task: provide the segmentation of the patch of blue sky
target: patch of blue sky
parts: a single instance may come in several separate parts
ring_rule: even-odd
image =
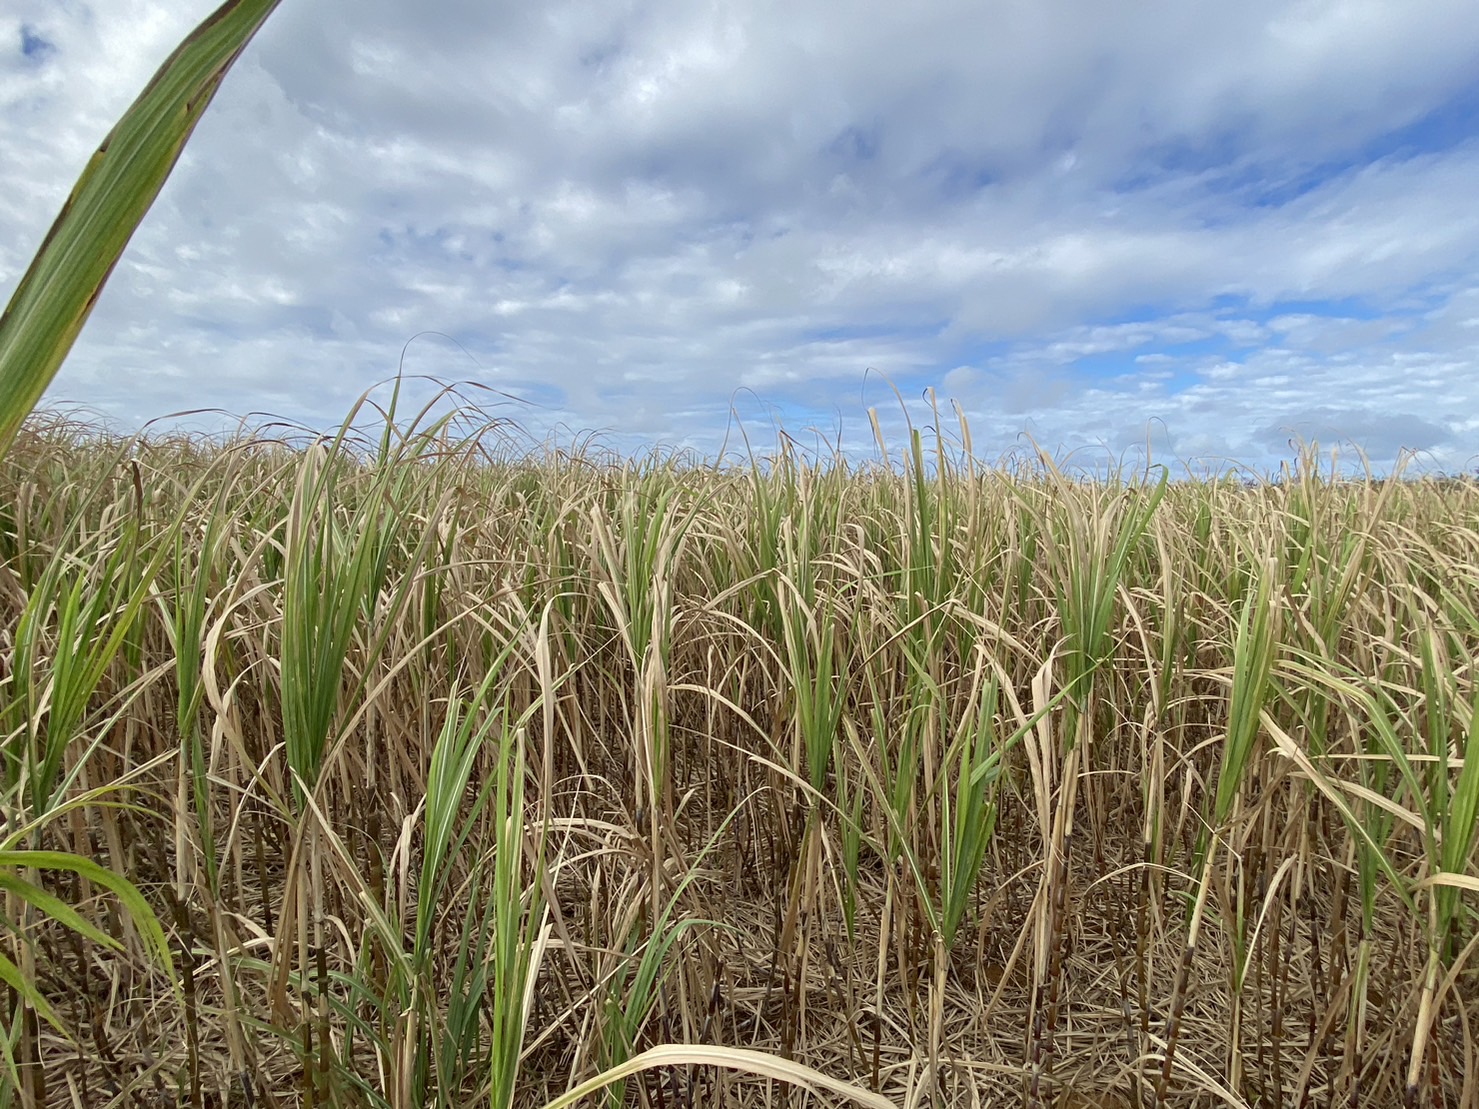
[[[1479,137],[1479,79],[1460,89],[1441,104],[1411,123],[1390,132],[1367,144],[1362,153],[1366,162],[1384,158],[1404,158],[1447,151]]]
[[[1205,311],[1218,320],[1244,320],[1262,324],[1281,315],[1308,314],[1340,319],[1367,320],[1386,318],[1399,313],[1389,305],[1378,305],[1359,297],[1337,297],[1313,299],[1288,298],[1269,301],[1256,301],[1244,294],[1226,293],[1209,297],[1205,304],[1190,309],[1180,305],[1174,312]],[[1168,319],[1173,310],[1165,305],[1136,305],[1098,322],[1109,325],[1147,323]],[[1421,304],[1414,304],[1402,309],[1403,313],[1416,315],[1432,309],[1438,298],[1421,298]]]
[[[1202,381],[1202,370],[1211,362],[1239,362],[1257,346],[1221,332],[1183,338],[1175,337],[1174,330],[1166,336],[1151,335],[1144,341],[1127,345],[1120,349],[1088,353],[1069,359],[1064,366],[1075,373],[1107,388],[1118,390],[1139,390],[1150,381],[1167,394],[1175,394]]]
[[[1135,166],[1110,183],[1112,191],[1119,193],[1133,193],[1180,178],[1203,177],[1215,178],[1218,170],[1230,175],[1234,182],[1252,172],[1243,162],[1251,147],[1249,129],[1245,127],[1226,127],[1207,135],[1194,138],[1184,136],[1154,144],[1142,151]]]
[[[1109,388],[1136,388],[1139,381],[1156,380],[1171,394],[1199,382],[1199,369],[1210,360],[1238,360],[1261,344],[1243,329],[1220,330],[1219,320],[1261,323],[1290,311],[1282,305],[1251,311],[1245,302],[1232,298],[1219,298],[1215,308],[1202,317],[1142,305],[1087,324],[1092,327],[1125,330],[1104,337],[1103,343],[1119,343],[1113,348],[1074,353],[1075,343],[1092,344],[1093,340],[1077,333],[1064,336],[1055,366]],[[978,343],[957,352],[955,364],[984,367],[1040,364],[1044,354],[1052,350],[1052,336],[1031,345],[1004,342]],[[1331,311],[1333,318],[1350,318],[1345,312]],[[1305,314],[1315,314],[1310,305],[1303,305]]]
[[[1331,298],[1327,299],[1289,299],[1276,301],[1265,307],[1250,309],[1247,314],[1249,318],[1262,322],[1282,316],[1295,315],[1309,315],[1337,319],[1368,321],[1386,317],[1392,314],[1388,308],[1376,306],[1359,298]]]
[[[20,51],[23,56],[38,65],[57,53],[57,46],[45,37],[31,24],[22,24],[20,30]]]
[[[835,158],[851,162],[865,162],[874,160],[878,156],[881,145],[880,129],[876,123],[865,126],[850,125],[842,129],[826,146],[825,152]]]
[[[1242,362],[1251,354],[1280,339],[1268,325],[1288,317],[1315,317],[1335,321],[1419,320],[1434,307],[1435,297],[1416,297],[1400,307],[1378,306],[1359,298],[1293,299],[1256,304],[1243,296],[1223,295],[1211,298],[1201,310],[1142,305],[1085,323],[1085,327],[1108,330],[1101,343],[1117,347],[1075,353],[1077,347],[1094,345],[1096,338],[1081,332],[1042,337],[1034,342],[973,342],[954,351],[932,371],[934,379],[957,365],[1009,371],[1043,364],[1046,355],[1055,369],[1071,372],[1091,384],[1113,389],[1136,389],[1149,380],[1171,395],[1202,382],[1205,369],[1212,363]],[[894,381],[905,394],[932,381],[931,374],[905,374]]]
[[[1324,163],[1309,170],[1299,180],[1305,191],[1331,179],[1377,162],[1401,162],[1424,156],[1445,153],[1479,138],[1479,81],[1474,81],[1457,90],[1441,103],[1414,120],[1370,139],[1345,158]]]
[[[1200,380],[1187,363],[1203,363],[1207,355],[1225,353],[1226,343],[1217,339],[1208,339],[1192,343],[1169,344],[1155,343],[1146,344],[1133,350],[1110,351],[1080,356],[1069,363],[1069,368],[1096,384],[1115,391],[1138,391],[1142,383],[1153,382],[1170,392]]]
[[[1232,126],[1200,140],[1178,139],[1147,149],[1137,167],[1114,183],[1115,192],[1134,192],[1181,177],[1192,178],[1209,193],[1232,200],[1249,209],[1280,208],[1323,186],[1378,162],[1399,161],[1450,151],[1479,137],[1479,80],[1463,86],[1420,117],[1375,136],[1336,156],[1310,163],[1283,157],[1276,161],[1256,157],[1248,129]],[[1219,216],[1208,215],[1207,220],[1217,223]]]
[[[956,150],[945,150],[923,167],[918,177],[944,201],[957,201],[969,198],[998,182],[1001,175],[998,167],[979,157],[973,157]]]
[[[1332,159],[1302,170],[1282,181],[1269,181],[1261,188],[1251,185],[1243,190],[1243,198],[1250,207],[1279,207],[1331,181],[1378,162],[1400,162],[1423,156],[1443,153],[1479,138],[1479,81],[1462,88],[1439,105],[1411,122],[1370,139],[1344,158]]]
[[[1164,375],[1159,378],[1160,389],[1168,396],[1173,396],[1193,387],[1204,383],[1206,379],[1202,370],[1189,367],[1182,357],[1171,356],[1170,361],[1141,362],[1137,364],[1142,373],[1150,372]],[[1227,360],[1237,362],[1236,357]]]
[[[1237,342],[1226,335],[1218,334],[1195,339],[1179,340],[1166,340],[1146,344],[1147,348],[1155,348],[1153,352],[1181,358],[1192,358],[1209,355],[1227,355],[1252,349],[1249,344]],[[1147,353],[1148,349],[1137,353],[1142,354]]]

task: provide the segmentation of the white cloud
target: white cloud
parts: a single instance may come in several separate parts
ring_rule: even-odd
[[[405,341],[425,330],[452,337],[411,343],[407,370],[477,380],[537,402],[517,413],[530,427],[604,428],[621,447],[652,438],[714,450],[741,389],[793,420],[842,421],[853,444],[869,442],[863,403],[892,403],[871,368],[912,396],[931,383],[963,401],[983,452],[1010,449],[1029,426],[1045,446],[1143,443],[1149,419],[1165,420],[1154,448],[1267,461],[1282,453],[1270,429],[1304,426],[1325,438],[1365,438],[1375,453],[1422,446],[1446,466],[1479,454],[1471,386],[1479,333],[1479,223],[1470,198],[1479,169],[1479,135],[1460,105],[1479,105],[1479,28],[1465,0],[1100,4],[1077,0],[998,5],[941,1],[903,6],[817,0],[739,5],[558,0],[542,5],[488,5],[476,0],[318,0],[282,6],[233,72],[116,275],[51,396],[82,398],[123,423],[208,405],[333,421],[360,390],[395,371]],[[0,292],[9,292],[92,147],[210,0],[17,0],[0,20]],[[24,54],[25,35],[54,49]]]

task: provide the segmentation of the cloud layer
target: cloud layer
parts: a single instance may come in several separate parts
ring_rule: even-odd
[[[921,418],[924,389],[961,404],[981,454],[1013,450],[1027,433],[1048,450],[1124,453],[1149,442],[1158,455],[1273,466],[1299,437],[1357,444],[1383,467],[1407,447],[1436,469],[1473,468],[1479,458],[1479,89],[1479,29],[1468,0],[1095,4],[1080,0],[892,6],[831,0],[738,4],[568,2],[490,6],[478,0],[315,0],[283,5],[235,69],[125,259],[50,398],[80,400],[126,426],[172,411],[214,406],[328,423],[406,355],[407,371],[481,382],[529,402],[503,409],[533,431],[596,429],[621,450],[655,442],[715,451],[734,409],[752,426],[818,427],[866,450],[868,405],[894,419],[893,383]],[[199,0],[18,1],[0,19],[0,292],[7,296],[91,150],[176,41],[213,5]]]

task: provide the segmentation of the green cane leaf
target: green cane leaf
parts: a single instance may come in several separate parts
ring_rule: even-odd
[[[0,455],[4,454],[65,359],[130,238],[152,204],[224,76],[280,0],[228,0],[194,30],[169,57],[93,155],[0,318]]]
[[[0,850],[0,869],[19,869],[27,867],[70,871],[113,893],[131,916],[147,946],[151,948],[160,964],[174,982],[174,968],[167,938],[156,916],[137,888],[125,878],[84,857],[64,852],[37,850]]]
[[[0,873],[0,891],[10,892],[32,905],[50,919],[102,946],[116,949],[120,946],[115,939],[100,930],[64,901],[43,889],[12,875]]]
[[[12,989],[43,1019],[65,1036],[65,1030],[53,1010],[45,999],[37,990],[33,982],[27,981],[15,964],[5,954],[0,954],[0,981]]]

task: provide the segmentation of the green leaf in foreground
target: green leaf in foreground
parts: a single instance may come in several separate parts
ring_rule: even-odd
[[[173,962],[167,938],[156,916],[136,886],[128,880],[85,857],[65,852],[24,849],[20,850],[0,850],[0,872],[25,868],[67,870],[113,893],[133,919],[147,948],[152,952],[173,981],[174,977]],[[72,926],[69,918],[57,918],[59,922]]]
[[[187,141],[228,70],[280,0],[227,0],[195,29],[168,58],[93,155],[0,318],[0,456],[5,451],[59,369],[131,237],[166,181]]]
[[[176,981],[167,938],[158,920],[134,884],[83,856],[64,852],[24,849],[0,849],[0,890],[33,907],[53,921],[107,947],[117,947],[117,942],[99,931],[72,908],[37,885],[19,875],[29,868],[70,871],[114,893],[133,919],[146,946],[167,972],[172,984]],[[24,1004],[30,1006],[39,1017],[65,1035],[65,1029],[39,989],[12,960],[0,952],[0,983],[10,988]],[[4,1016],[0,1014],[0,1094],[7,1085],[18,1089],[19,1076],[12,1046],[13,1027],[7,1030]],[[0,918],[8,929],[16,925]]]

